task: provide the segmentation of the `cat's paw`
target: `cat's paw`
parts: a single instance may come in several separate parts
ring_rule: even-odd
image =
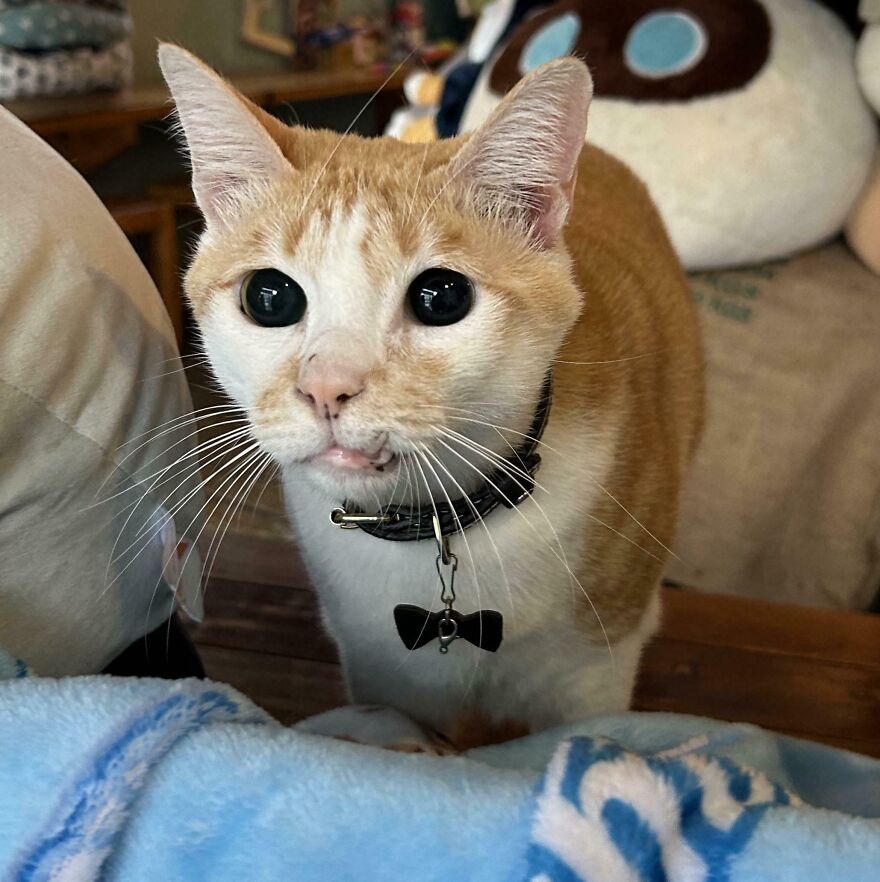
[[[306,719],[296,724],[293,728],[298,731],[327,736],[396,751],[437,755],[443,755],[455,752],[450,744],[438,734],[426,729],[394,709],[376,705],[348,705]]]

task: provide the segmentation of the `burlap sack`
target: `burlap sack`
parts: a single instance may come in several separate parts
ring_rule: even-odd
[[[839,242],[789,260],[744,270],[695,274],[691,282],[703,325],[707,364],[707,426],[684,498],[676,550],[683,562],[671,561],[669,578],[702,590],[833,607],[866,608],[880,588],[880,281]]]

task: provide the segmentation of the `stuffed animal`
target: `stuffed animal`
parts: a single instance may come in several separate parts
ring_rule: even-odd
[[[877,141],[875,120],[860,92],[853,63],[854,41],[841,19],[813,0],[683,0],[667,7],[654,0],[518,0],[497,0],[486,8],[463,55],[443,73],[443,83],[422,80],[424,103],[409,117],[397,116],[388,132],[412,141],[475,128],[522,75],[552,57],[574,52],[588,60],[597,88],[587,137],[626,162],[644,179],[661,211],[682,261],[690,269],[740,265],[785,256],[838,234],[867,177]]]

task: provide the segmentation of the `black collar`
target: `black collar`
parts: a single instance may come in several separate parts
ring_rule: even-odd
[[[389,540],[406,541],[435,538],[432,522],[435,512],[438,517],[442,535],[446,536],[461,532],[489,514],[500,504],[510,509],[519,504],[533,492],[535,475],[542,460],[536,450],[548,420],[552,397],[552,374],[548,372],[532,423],[521,445],[509,456],[503,460],[510,468],[499,467],[473,492],[450,502],[440,501],[418,508],[401,505],[391,505],[372,516],[354,513],[347,502],[331,514],[331,521],[341,527],[352,528],[356,526],[375,537]]]

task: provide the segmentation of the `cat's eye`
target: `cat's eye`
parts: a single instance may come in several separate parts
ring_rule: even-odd
[[[281,327],[296,324],[302,319],[306,311],[307,299],[302,287],[295,281],[280,271],[273,269],[260,269],[249,274],[244,280],[241,287],[241,306],[246,315],[258,324],[267,327]]]
[[[408,300],[413,313],[418,320],[426,325],[441,326],[453,324],[463,319],[471,309],[474,298],[474,288],[470,280],[462,274],[453,270],[442,268],[432,268],[422,272],[411,283],[408,290]]]

